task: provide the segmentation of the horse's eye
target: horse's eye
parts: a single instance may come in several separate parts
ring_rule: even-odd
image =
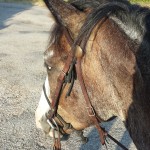
[[[51,66],[47,66],[47,68],[49,71],[53,68]]]
[[[45,67],[46,67],[48,71],[51,71],[52,67],[45,63]]]

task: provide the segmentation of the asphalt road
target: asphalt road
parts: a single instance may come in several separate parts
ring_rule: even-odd
[[[35,122],[34,113],[39,101],[42,85],[44,81],[46,76],[46,72],[43,63],[43,53],[47,45],[49,34],[50,27],[52,26],[53,22],[51,18],[47,9],[35,6],[19,4],[12,4],[0,3],[0,150],[52,150],[52,140],[48,137],[42,132],[36,129]],[[75,133],[71,135],[69,140],[62,143],[63,150],[105,150],[105,147],[102,147],[99,141],[98,133],[96,131],[93,127],[84,130],[84,135],[89,136],[89,141],[86,145],[82,145],[82,143]],[[136,150],[136,149],[123,124],[118,118],[113,121],[103,124],[106,128],[107,131],[131,150]],[[111,150],[122,150],[118,146],[109,140],[108,149]]]

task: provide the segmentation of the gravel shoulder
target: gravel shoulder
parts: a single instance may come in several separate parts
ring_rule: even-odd
[[[35,125],[34,113],[39,101],[42,85],[44,81],[46,76],[46,72],[43,63],[43,53],[47,45],[49,34],[50,27],[52,26],[53,22],[51,18],[47,9],[41,7],[29,5],[17,4],[4,3],[0,3],[0,72],[0,150],[52,150],[52,140],[48,137],[42,132],[37,129]],[[84,134],[89,137],[89,141],[86,145],[82,145],[75,133],[71,135],[70,139],[68,141],[62,142],[62,146],[64,150],[105,150],[105,148],[100,145],[98,135],[96,131],[92,126],[84,131]],[[125,145],[132,150],[136,150],[136,149],[125,128],[123,124],[118,118],[108,123],[103,124],[109,132],[111,134]],[[108,147],[111,150],[122,150],[111,141],[110,140]]]

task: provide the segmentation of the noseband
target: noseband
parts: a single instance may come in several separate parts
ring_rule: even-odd
[[[122,148],[125,150],[129,150],[111,136],[106,132],[104,128],[102,128],[99,124],[102,120],[98,117],[91,103],[83,78],[81,64],[82,59],[84,55],[84,53],[80,46],[76,46],[75,52],[73,51],[70,53],[69,54],[64,66],[64,67],[59,76],[57,79],[57,85],[55,89],[54,95],[52,97],[52,103],[48,102],[51,108],[46,115],[48,122],[53,129],[58,131],[60,132],[63,131],[63,133],[67,133],[65,129],[64,131],[64,128],[59,128],[61,123],[63,125],[60,127],[64,127],[67,129],[73,129],[71,125],[66,123],[61,116],[57,113],[59,102],[60,97],[63,89],[64,87],[68,82],[72,84],[71,85],[66,95],[66,96],[70,96],[71,91],[73,87],[74,81],[77,78],[79,81],[80,85],[84,98],[86,104],[86,108],[89,116],[93,122],[93,123],[97,129],[100,136],[100,140],[102,144],[102,145],[106,145],[106,136],[113,140],[116,143]],[[60,136],[57,136],[59,137],[55,138],[54,145],[54,150],[61,150],[60,140]],[[71,46],[72,46],[74,42],[69,33],[67,29],[65,29],[65,34]],[[46,98],[49,101],[48,97],[46,96],[46,92],[45,92],[44,93]],[[45,91],[44,89],[46,87],[43,87],[43,90]]]

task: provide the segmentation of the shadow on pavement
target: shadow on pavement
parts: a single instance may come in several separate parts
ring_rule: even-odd
[[[107,148],[106,147],[101,145],[99,138],[99,136],[97,131],[98,130],[94,128],[85,136],[88,137],[89,142],[85,144],[80,147],[80,150],[107,150]],[[115,135],[119,133],[115,133],[114,135],[111,133],[110,132],[111,136],[112,136],[121,143],[128,148],[129,148],[131,143],[132,143],[132,140],[127,138],[129,137],[129,135],[127,131],[124,131],[121,138],[119,138],[119,139],[114,136]],[[107,143],[108,150],[122,150],[122,148],[121,148],[116,144],[108,138],[107,137],[108,145]],[[102,123],[102,128],[103,126],[108,133],[109,133],[109,132],[114,125],[116,121],[116,119],[112,119],[114,120],[108,122]],[[118,132],[117,130],[116,132]]]
[[[127,148],[129,148],[132,141],[131,142],[131,138],[130,140],[125,137],[128,137],[129,135],[128,131],[125,131],[120,141],[119,142],[125,146]],[[120,150],[122,149],[118,146],[117,145],[115,150]]]
[[[6,22],[11,19],[14,15],[19,13],[23,11],[31,8],[32,6],[33,5],[22,4],[18,4],[14,3],[16,4],[10,3],[1,3],[0,1],[0,30],[1,30],[11,25],[7,25]]]

